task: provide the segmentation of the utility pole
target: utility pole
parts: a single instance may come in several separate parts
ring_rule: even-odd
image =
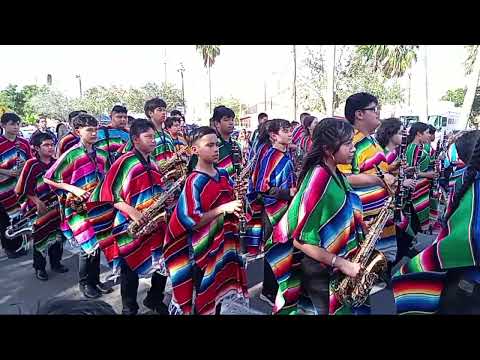
[[[294,100],[294,120],[296,120],[297,107],[296,88],[296,72],[297,68],[296,63],[296,47],[297,46],[293,45],[293,51],[294,69],[293,90]]]
[[[183,73],[185,72],[185,67],[184,69],[183,63],[180,63],[180,68],[176,71],[180,72],[181,76],[182,86],[182,103],[184,114],[185,116],[186,110],[185,101],[184,84],[184,77]]]
[[[166,48],[164,50],[164,83],[166,86],[167,80],[167,63]]]
[[[79,85],[80,97],[84,96],[83,95],[82,93],[82,89],[81,76],[80,75],[76,75],[76,77],[79,81]]]
[[[264,82],[264,110],[266,113],[267,109],[267,90],[266,79]]]
[[[424,122],[428,123],[429,114],[428,103],[429,98],[428,95],[428,72],[427,55],[428,49],[426,44],[424,47],[425,52],[424,56],[425,76],[425,95],[426,99],[425,101],[426,121]]]

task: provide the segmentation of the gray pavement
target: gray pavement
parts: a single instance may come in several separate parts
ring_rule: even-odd
[[[47,265],[48,281],[43,282],[36,279],[32,265],[32,249],[28,255],[15,259],[8,259],[1,249],[0,252],[0,271],[2,275],[0,279],[0,314],[34,313],[38,305],[54,297],[63,297],[71,299],[83,299],[78,287],[78,250],[72,248],[66,243],[62,263],[71,270],[64,274],[58,274],[50,271],[49,265]],[[250,304],[249,309],[239,304],[232,304],[222,309],[222,314],[240,314],[259,315],[271,313],[271,306],[259,299],[263,277],[263,259],[250,262],[247,268],[248,283],[250,298]],[[390,290],[384,289],[377,292],[371,296],[372,314],[395,314],[393,296]],[[115,284],[113,293],[105,295],[100,298],[111,305],[117,313],[121,313],[121,302],[119,284]],[[140,279],[138,298],[141,314],[148,311],[142,303],[150,284],[150,279]],[[416,247],[420,251],[433,240],[434,236],[419,235]],[[101,273],[101,278],[103,282],[109,277],[110,273],[102,254]],[[171,289],[168,282],[165,303],[169,302]],[[404,258],[400,265],[408,259]]]

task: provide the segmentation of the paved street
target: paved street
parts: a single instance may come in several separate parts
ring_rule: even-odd
[[[40,281],[35,278],[32,266],[31,249],[28,255],[17,259],[8,259],[0,249],[0,271],[2,275],[0,279],[0,314],[6,314],[31,313],[36,311],[39,302],[43,302],[54,297],[64,297],[72,299],[83,299],[78,287],[77,279],[78,263],[77,251],[66,244],[64,252],[63,263],[71,270],[65,274],[59,274],[51,272],[47,264],[47,271],[50,279],[45,282]],[[248,282],[250,297],[250,309],[240,305],[232,305],[222,309],[222,314],[249,314],[256,315],[267,314],[271,313],[271,307],[259,298],[263,276],[263,260],[259,259],[249,264],[248,269]],[[372,314],[395,314],[392,292],[384,289],[377,292],[371,296]],[[121,312],[120,286],[116,283],[113,294],[104,295],[101,299],[111,304],[117,313]],[[140,279],[138,301],[140,308],[140,314],[148,310],[141,304],[149,286],[150,279]],[[422,249],[433,240],[433,236],[419,235],[417,248]],[[102,267],[101,280],[107,279],[109,271],[102,258]],[[167,284],[167,293],[170,293],[170,284]],[[170,296],[168,295],[164,301],[168,303]]]

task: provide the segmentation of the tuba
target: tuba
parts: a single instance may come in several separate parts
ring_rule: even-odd
[[[140,225],[132,220],[127,229],[129,235],[137,238],[151,234],[158,229],[159,223],[167,221],[166,206],[165,201],[179,189],[180,189],[186,179],[186,175],[183,175],[170,186],[168,190],[156,196],[152,205],[145,209],[142,214],[146,221],[145,225]]]

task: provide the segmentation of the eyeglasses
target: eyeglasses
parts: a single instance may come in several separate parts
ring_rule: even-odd
[[[368,110],[372,111],[376,113],[380,112],[380,107],[378,106],[374,106],[376,107],[373,107],[361,109],[362,111],[366,111]]]

